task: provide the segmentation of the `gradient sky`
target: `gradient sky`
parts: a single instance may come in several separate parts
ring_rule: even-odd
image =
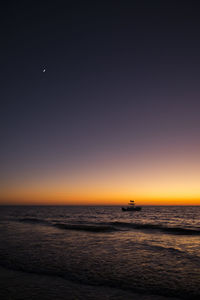
[[[1,92],[0,127],[1,140],[0,155],[0,204],[126,204],[129,199],[135,199],[138,204],[200,204],[200,39],[200,26],[199,11],[194,2],[172,1],[127,1],[103,3],[80,1],[41,1],[40,5],[33,1],[9,1],[1,7]]]

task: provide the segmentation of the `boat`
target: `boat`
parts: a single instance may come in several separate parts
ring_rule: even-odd
[[[122,207],[122,211],[141,211],[142,207],[136,206],[135,205],[135,201],[134,200],[130,200],[129,204],[128,202],[128,207],[124,208],[125,207]]]

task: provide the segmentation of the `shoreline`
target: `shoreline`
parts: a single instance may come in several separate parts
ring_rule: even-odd
[[[99,300],[103,299],[112,300],[168,300],[178,300],[179,298],[159,296],[155,295],[141,294],[110,287],[99,286],[95,286],[76,283],[69,281],[65,279],[52,276],[35,274],[28,273],[21,271],[10,270],[0,266],[0,300],[34,299],[38,299],[51,300],[55,299],[60,300],[64,299],[73,300]]]

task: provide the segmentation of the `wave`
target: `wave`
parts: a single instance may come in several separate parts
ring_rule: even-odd
[[[178,255],[182,255],[186,256],[186,252],[185,252],[173,247],[168,247],[159,245],[149,244],[140,244],[143,246],[149,249],[151,249],[161,252],[165,251],[166,252],[170,252],[171,254]],[[190,254],[189,257],[190,258],[192,257],[193,258]]]
[[[72,230],[90,231],[93,232],[105,232],[116,231],[117,229],[110,225],[98,225],[80,224],[67,224],[57,223],[52,226],[54,226],[61,229]]]
[[[91,223],[81,222],[73,224],[74,223],[63,223],[55,222],[56,220],[52,222],[42,219],[31,217],[24,218],[20,218],[16,220],[19,222],[33,224],[38,224],[52,226],[60,229],[69,230],[85,231],[92,232],[109,232],[129,230],[142,230],[148,232],[157,231],[168,234],[181,235],[200,235],[200,229],[194,229],[179,227],[165,226],[161,224],[142,223],[138,223],[118,222],[119,221],[113,222]]]
[[[18,222],[32,224],[38,224],[52,226],[60,229],[69,230],[85,231],[94,232],[106,232],[117,231],[117,229],[111,225],[107,224],[107,225],[91,223],[81,223],[77,224],[63,223],[59,223],[54,220],[52,222],[48,222],[47,220],[35,218],[33,217],[27,218],[21,218],[17,219]]]
[[[47,224],[48,222],[46,220],[32,217],[27,217],[25,218],[20,218],[16,221],[24,223],[36,224],[39,223]]]
[[[179,227],[173,227],[163,226],[162,224],[136,223],[118,222],[111,222],[113,223],[109,223],[113,226],[119,227],[132,229],[139,230],[148,230],[152,231],[155,230],[164,232],[164,233],[184,235],[200,235],[200,230],[194,229],[185,228]]]

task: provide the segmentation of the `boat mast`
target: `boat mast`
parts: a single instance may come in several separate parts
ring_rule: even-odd
[[[130,200],[129,206],[130,205],[134,206],[135,205],[134,200]]]

